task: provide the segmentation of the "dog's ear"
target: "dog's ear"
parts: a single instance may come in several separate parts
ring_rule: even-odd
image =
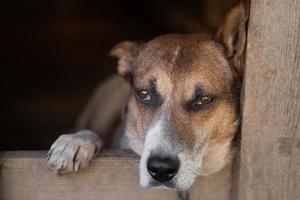
[[[126,78],[131,72],[132,70],[132,65],[135,58],[138,54],[139,45],[136,43],[128,41],[123,41],[118,44],[110,51],[110,55],[117,58],[118,60],[118,65],[117,70],[120,75]]]
[[[225,48],[225,54],[230,61],[231,61],[239,75],[242,76],[243,72],[244,58],[244,53],[246,41],[246,33],[248,17],[249,4],[247,0],[245,0],[236,4],[229,12],[226,16],[224,21],[217,33],[215,38],[217,42],[222,44]]]

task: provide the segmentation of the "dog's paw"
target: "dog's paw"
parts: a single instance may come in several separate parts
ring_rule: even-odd
[[[76,172],[88,166],[89,161],[96,155],[97,155],[101,148],[102,144],[101,140],[93,131],[84,130],[74,134],[70,134],[62,135],[54,142],[49,151],[47,155],[48,165],[50,169],[55,170],[58,175],[60,175],[72,172]]]

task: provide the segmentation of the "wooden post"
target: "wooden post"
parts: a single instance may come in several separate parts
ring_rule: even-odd
[[[238,196],[240,200],[293,200],[300,199],[300,0],[252,0],[251,4],[246,57],[246,66],[244,84],[242,134],[239,179],[239,192]]]

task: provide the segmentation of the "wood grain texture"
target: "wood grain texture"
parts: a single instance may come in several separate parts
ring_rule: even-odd
[[[245,77],[244,84],[242,137],[240,157],[239,199],[244,200],[293,200],[300,199],[300,80],[300,0],[251,0],[250,18],[248,30],[248,36]]]
[[[33,152],[28,151],[24,152],[4,152],[0,153],[0,200],[90,200],[159,200],[173,200],[177,199],[175,191],[163,189],[144,189],[140,187],[138,180],[138,168],[139,158],[131,154],[102,153],[101,156],[93,160],[88,168],[82,172],[58,177],[46,168],[46,152]],[[199,179],[191,191],[191,200],[229,200],[231,173],[231,166],[228,166],[219,173],[209,177]]]

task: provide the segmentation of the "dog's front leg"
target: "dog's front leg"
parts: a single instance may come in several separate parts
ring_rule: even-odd
[[[76,133],[72,134],[61,135],[53,144],[50,149],[47,155],[48,165],[52,170],[55,170],[58,175],[59,175],[71,172],[76,172],[86,167],[91,159],[98,154],[101,148],[103,143],[101,139],[93,132],[89,130],[83,130]]]

